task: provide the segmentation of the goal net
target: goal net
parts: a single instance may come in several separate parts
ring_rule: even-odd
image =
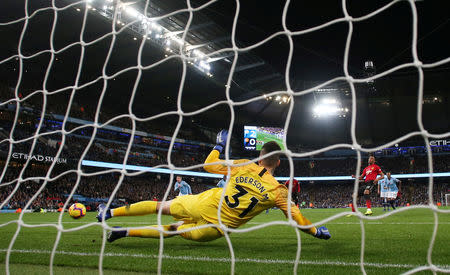
[[[236,134],[236,109],[253,102],[272,100],[287,106],[284,124],[283,149],[280,153],[287,158],[289,169],[283,180],[305,175],[294,174],[294,159],[317,155],[335,149],[354,150],[357,159],[353,174],[360,175],[365,154],[391,147],[412,137],[422,137],[426,148],[427,170],[429,174],[427,189],[427,204],[401,208],[395,214],[421,208],[433,211],[432,231],[425,260],[414,266],[404,265],[408,274],[426,270],[450,273],[449,266],[435,265],[432,258],[439,224],[438,214],[450,213],[448,209],[438,208],[433,197],[433,161],[430,139],[446,139],[450,133],[432,134],[424,126],[422,118],[424,95],[424,70],[450,63],[450,56],[431,63],[422,62],[418,53],[418,14],[416,1],[392,1],[364,15],[354,16],[347,10],[348,2],[343,0],[340,7],[342,16],[319,25],[306,28],[288,26],[290,0],[284,3],[280,19],[282,29],[249,46],[243,46],[235,39],[238,29],[241,1],[235,1],[232,13],[224,15],[231,24],[225,32],[230,45],[217,44],[221,38],[210,39],[208,21],[197,22],[197,14],[208,11],[218,1],[179,1],[169,8],[163,1],[88,0],[84,1],[11,1],[1,2],[0,29],[4,30],[3,51],[0,57],[0,67],[12,78],[1,83],[0,108],[2,123],[0,130],[1,161],[0,188],[0,209],[14,209],[18,214],[1,219],[0,228],[6,229],[7,245],[1,247],[6,275],[11,273],[13,264],[36,263],[27,259],[25,255],[44,254],[51,273],[58,267],[58,255],[69,257],[97,257],[98,272],[118,266],[105,264],[105,257],[149,258],[154,264],[153,272],[166,273],[164,260],[212,261],[209,255],[193,256],[186,255],[172,256],[164,254],[169,242],[162,235],[172,233],[164,230],[162,212],[158,213],[156,220],[160,234],[158,254],[147,256],[138,250],[147,247],[133,244],[132,254],[108,253],[107,233],[115,228],[111,221],[97,222],[93,219],[68,222],[66,210],[76,201],[92,205],[103,202],[109,207],[123,205],[122,196],[133,196],[134,201],[154,199],[152,193],[164,194],[156,199],[164,202],[172,198],[176,175],[214,181],[223,177],[202,172],[204,157],[208,154],[200,149],[214,146],[215,136],[207,143],[189,143],[179,137],[194,136],[186,128],[195,125],[196,118],[216,108],[224,108],[221,113],[230,133],[224,153],[225,164],[231,172],[231,145]],[[417,100],[416,114],[418,129],[377,147],[365,148],[357,138],[357,85],[370,83],[406,68],[415,69],[418,78]],[[411,18],[410,61],[381,72],[356,78],[349,70],[349,58],[355,24],[367,21],[396,6],[400,2],[408,6]],[[350,116],[350,143],[339,143],[303,153],[287,145],[287,134],[293,119],[294,105],[302,97],[327,88],[336,83],[347,83],[351,105],[345,112]],[[341,75],[307,88],[294,87],[291,71],[295,51],[294,40],[338,24],[345,24],[347,28]],[[239,63],[243,56],[279,38],[288,41],[288,47],[281,57],[286,59],[284,70],[285,89],[240,98],[231,93],[233,86],[238,86],[236,74],[248,68]],[[219,207],[219,225],[204,225],[222,229],[229,251],[229,258],[216,258],[217,262],[226,263],[231,274],[235,274],[235,264],[260,261],[236,257],[231,234],[235,235],[258,231],[273,225],[295,228],[297,242],[293,260],[286,261],[268,260],[268,262],[290,264],[295,275],[302,267],[302,236],[297,229],[309,228],[297,225],[290,214],[287,220],[278,220],[236,229],[226,227],[220,220],[220,211],[224,201],[224,190]],[[200,87],[193,79],[195,74],[215,83],[206,89],[217,89],[217,84],[224,80],[219,101],[202,106],[196,105],[197,97],[189,92]],[[366,240],[367,234],[364,222],[384,219],[392,214],[365,216],[358,211],[352,214],[359,219],[361,234],[358,266],[364,274],[369,263],[365,262]],[[37,236],[52,244],[47,249],[17,249],[24,241],[23,235],[41,228],[48,228],[52,238]],[[89,228],[101,228],[102,242],[76,244],[66,239]],[[177,93],[166,96],[151,90],[141,91],[149,75],[162,79],[174,75],[170,84],[154,81],[154,90],[173,89]],[[31,212],[49,212],[55,210],[58,219],[34,220],[26,215]],[[333,214],[311,226],[325,225],[352,213],[346,211]],[[157,103],[168,112],[153,113],[144,106],[143,98]],[[221,76],[212,69],[216,61],[227,65],[227,72]],[[360,182],[355,178],[352,205],[361,206],[357,198]],[[123,57],[125,51],[133,52],[132,60]],[[211,131],[205,128],[200,135],[211,137]],[[83,192],[92,194],[97,200],[79,195]],[[95,253],[82,250],[79,245],[93,249]],[[268,75],[253,81],[270,81]],[[343,265],[338,262],[324,262],[325,265]],[[160,55],[148,55],[148,51],[158,51]],[[154,183],[147,194],[149,182]],[[448,206],[449,193],[444,197]],[[261,160],[255,156],[250,162]],[[254,64],[265,63],[257,59]],[[365,62],[369,69],[373,64]],[[293,191],[289,186],[289,198]],[[43,23],[47,27],[38,28]]]

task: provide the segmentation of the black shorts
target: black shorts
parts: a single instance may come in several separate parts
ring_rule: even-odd
[[[293,201],[297,204],[298,204],[298,200],[300,195],[300,193],[292,191],[291,196],[292,201]]]
[[[369,182],[360,183],[359,188],[359,196],[363,196],[365,190],[369,190],[369,196],[373,196],[376,195],[377,191],[377,185],[373,183],[375,182],[373,181],[367,181]]]

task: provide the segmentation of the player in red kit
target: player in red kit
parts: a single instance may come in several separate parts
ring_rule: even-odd
[[[375,156],[370,156],[368,160],[368,165],[363,171],[359,178],[360,181],[364,180],[364,183],[360,183],[360,189],[359,196],[363,195],[366,201],[367,210],[364,215],[372,215],[371,204],[371,196],[377,188],[377,184],[374,184],[374,180],[376,179],[379,174],[381,177],[385,177],[381,169],[375,162]],[[355,212],[355,209],[352,203],[352,211]],[[354,177],[354,175],[351,176]]]
[[[293,179],[292,182],[292,189],[291,198],[294,203],[298,206],[298,202],[299,198],[298,198],[300,194],[300,186],[299,182],[295,179]],[[285,186],[289,189],[290,180],[288,180],[285,182]]]

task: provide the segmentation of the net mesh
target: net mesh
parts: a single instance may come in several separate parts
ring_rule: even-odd
[[[424,69],[436,67],[450,62],[450,57],[428,64],[422,63],[417,54],[417,30],[418,18],[415,1],[411,0],[407,1],[412,13],[412,37],[411,44],[412,62],[406,63],[367,78],[355,78],[348,72],[348,61],[354,23],[369,19],[390,8],[400,1],[393,1],[370,13],[360,17],[353,17],[348,13],[346,0],[342,0],[342,17],[305,30],[292,30],[287,27],[286,21],[290,1],[286,1],[281,19],[283,30],[272,35],[259,42],[247,47],[238,47],[235,37],[241,2],[236,1],[231,37],[232,47],[221,49],[207,55],[209,56],[232,51],[234,55],[226,87],[226,100],[218,102],[191,112],[185,112],[182,108],[183,87],[185,83],[187,67],[195,58],[186,53],[183,46],[195,12],[205,9],[216,1],[211,1],[194,8],[190,1],[186,0],[186,7],[158,17],[137,18],[126,23],[121,20],[121,12],[136,12],[127,8],[126,3],[118,1],[106,1],[113,7],[108,11],[112,17],[111,32],[90,42],[85,41],[86,24],[92,1],[85,1],[57,3],[53,0],[51,6],[29,13],[29,1],[25,1],[24,17],[0,23],[1,27],[23,22],[22,29],[16,53],[0,61],[0,66],[12,60],[17,60],[19,75],[13,97],[0,104],[2,106],[15,105],[15,115],[11,131],[7,137],[2,137],[1,143],[8,144],[8,154],[1,174],[0,181],[2,186],[12,186],[9,195],[1,202],[0,209],[8,203],[23,183],[32,180],[43,180],[41,185],[23,209],[29,209],[49,183],[72,172],[76,175],[75,183],[63,207],[67,209],[83,177],[89,177],[117,171],[120,176],[107,204],[109,206],[117,193],[126,176],[135,176],[144,172],[132,172],[125,170],[135,134],[137,122],[145,122],[172,115],[178,116],[178,121],[170,143],[167,155],[167,164],[155,167],[186,170],[201,168],[202,164],[186,167],[176,167],[171,160],[172,151],[183,120],[223,104],[229,107],[231,118],[228,130],[232,134],[235,118],[235,108],[265,98],[257,96],[244,101],[233,101],[230,96],[230,88],[238,59],[241,53],[249,51],[263,45],[276,37],[286,37],[290,43],[285,73],[286,90],[273,92],[265,96],[288,95],[290,99],[288,112],[284,127],[286,134],[292,117],[294,103],[298,97],[339,81],[346,81],[350,88],[352,97],[351,120],[351,144],[337,144],[306,153],[295,153],[287,149],[281,151],[288,158],[291,179],[294,171],[293,157],[304,157],[339,148],[355,149],[357,157],[356,175],[361,169],[361,152],[373,152],[415,136],[423,137],[427,150],[429,173],[433,173],[433,161],[428,139],[450,137],[450,132],[442,134],[431,134],[423,127],[422,114]],[[356,140],[356,118],[357,114],[355,84],[363,83],[380,78],[405,68],[413,68],[417,69],[419,83],[417,105],[417,120],[419,131],[412,132],[381,146],[374,148],[363,148]],[[325,28],[338,23],[347,23],[348,29],[343,64],[344,76],[331,79],[317,86],[304,90],[296,91],[291,88],[290,71],[294,50],[293,38]],[[107,69],[118,35],[126,29],[143,20],[150,24],[179,13],[188,13],[188,20],[179,40],[178,52],[147,66],[142,64],[142,54],[147,36],[143,36],[138,50],[137,64],[112,74],[107,74]],[[140,118],[133,114],[132,105],[144,71],[154,68],[171,59],[178,59],[182,61],[182,75],[179,87],[176,110],[144,118]],[[82,162],[90,148],[94,145],[94,138],[98,130],[106,125],[123,118],[129,118],[131,122],[131,137],[126,150],[122,168],[90,173],[82,171]],[[25,177],[25,169],[31,165],[31,157],[27,159],[17,178],[7,182],[6,177],[14,146],[31,141],[28,155],[32,155],[39,138],[58,133],[61,137],[61,144],[45,176],[33,177]],[[104,221],[100,223],[91,223],[72,228],[65,228],[62,221],[64,212],[59,213],[58,224],[29,224],[24,221],[24,210],[17,219],[0,225],[1,227],[14,223],[18,225],[6,251],[6,274],[10,273],[10,259],[13,248],[19,234],[24,228],[43,227],[54,227],[57,231],[57,236],[50,254],[50,272],[53,273],[54,259],[63,233],[81,230],[91,226],[99,226],[104,230],[99,260],[99,273],[102,274],[107,230],[115,230]],[[133,69],[138,72],[132,90],[127,114],[117,116],[102,124],[100,122],[100,108],[107,93],[108,84],[115,78]],[[102,84],[101,94],[98,100],[93,124],[81,126],[68,131],[66,126],[75,95],[80,90],[97,83]],[[80,46],[80,55],[75,82],[71,85],[57,90],[51,90],[46,87],[58,54],[68,50],[75,46]],[[68,134],[89,126],[94,130],[78,162],[77,169],[63,172],[53,176],[56,165],[66,143]],[[49,42],[50,48],[28,55],[23,52],[22,43],[27,32],[32,18],[46,11],[54,13]],[[57,49],[54,44],[54,36],[60,14],[67,9],[79,8],[81,4],[85,7],[79,41]],[[42,90],[38,90],[22,98],[19,93],[24,71],[24,62],[43,54],[50,54],[50,60],[45,69]],[[14,137],[14,131],[19,123],[19,118],[25,102],[35,95],[42,95],[43,101],[39,124],[35,133],[31,136],[20,138]],[[84,83],[80,81],[81,73],[86,57],[86,48],[110,37],[108,53],[101,70],[101,75],[91,81]],[[43,133],[41,129],[47,109],[47,97],[69,90],[70,95],[61,130]],[[449,213],[450,211],[437,208],[433,200],[433,178],[431,175],[428,186],[428,206],[414,206],[397,210],[397,212],[410,211],[417,208],[426,208],[433,211],[434,227],[427,254],[427,265],[412,268],[405,274],[410,274],[425,270],[450,273],[450,269],[445,269],[433,264],[432,253],[438,226],[438,213]],[[274,225],[283,225],[300,228],[292,218],[290,208],[288,221],[274,221],[243,229],[231,229],[222,224],[219,217],[219,227],[224,231],[231,257],[230,273],[234,275],[236,262],[243,259],[236,259],[229,233],[239,233],[251,231]],[[364,258],[366,232],[363,221],[385,219],[390,213],[369,218],[356,211],[361,225],[360,269],[366,275]],[[161,233],[157,272],[161,275],[164,256],[164,239],[162,233],[166,233],[161,225],[161,210],[158,214],[158,229]],[[296,229],[297,243],[297,251],[294,263],[294,274],[297,273],[301,257],[301,236]],[[330,217],[312,225],[318,226],[337,219],[350,213],[345,212]],[[174,179],[173,171],[170,176],[170,182],[162,201],[166,201]],[[231,167],[229,145],[225,152],[229,172]],[[355,179],[353,204],[357,205],[356,197],[359,183]],[[143,14],[147,14],[151,2],[146,1]],[[220,202],[220,208],[223,202],[223,195]],[[226,142],[230,144],[231,135]],[[286,139],[285,135],[284,142],[286,149]]]

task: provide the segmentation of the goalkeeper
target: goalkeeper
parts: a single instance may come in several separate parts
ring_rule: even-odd
[[[272,175],[280,162],[279,154],[273,154],[260,160],[256,164],[245,159],[233,161],[233,164],[249,163],[241,166],[230,167],[231,172],[229,182],[225,188],[225,193],[220,214],[221,222],[229,228],[238,228],[266,209],[276,207],[283,211],[286,216],[288,215],[288,189],[283,185],[278,183]],[[185,239],[202,242],[214,240],[223,236],[224,232],[219,226],[218,208],[223,191],[223,188],[213,188],[196,195],[180,196],[170,201],[164,202],[144,201],[126,206],[108,210],[103,204],[99,206],[98,220],[107,219],[118,216],[134,216],[159,213],[160,208],[163,215],[170,215],[181,222],[170,225],[162,225],[164,231],[172,231],[171,234],[163,233],[164,238],[179,235]],[[226,175],[229,168],[218,158],[225,145],[228,133],[223,129],[217,136],[217,144],[206,159],[205,171]],[[144,229],[129,229],[125,230],[115,229],[108,234],[108,241],[111,242],[124,237],[160,238],[160,234],[155,225]],[[326,227],[312,227],[301,230],[320,239],[329,239],[331,236]],[[296,223],[303,226],[311,225],[310,221],[303,216],[295,205],[291,202],[291,214]],[[267,142],[261,149],[260,157],[281,149],[276,142]],[[196,227],[212,224],[217,226],[197,228]],[[187,231],[178,233],[178,231]]]

